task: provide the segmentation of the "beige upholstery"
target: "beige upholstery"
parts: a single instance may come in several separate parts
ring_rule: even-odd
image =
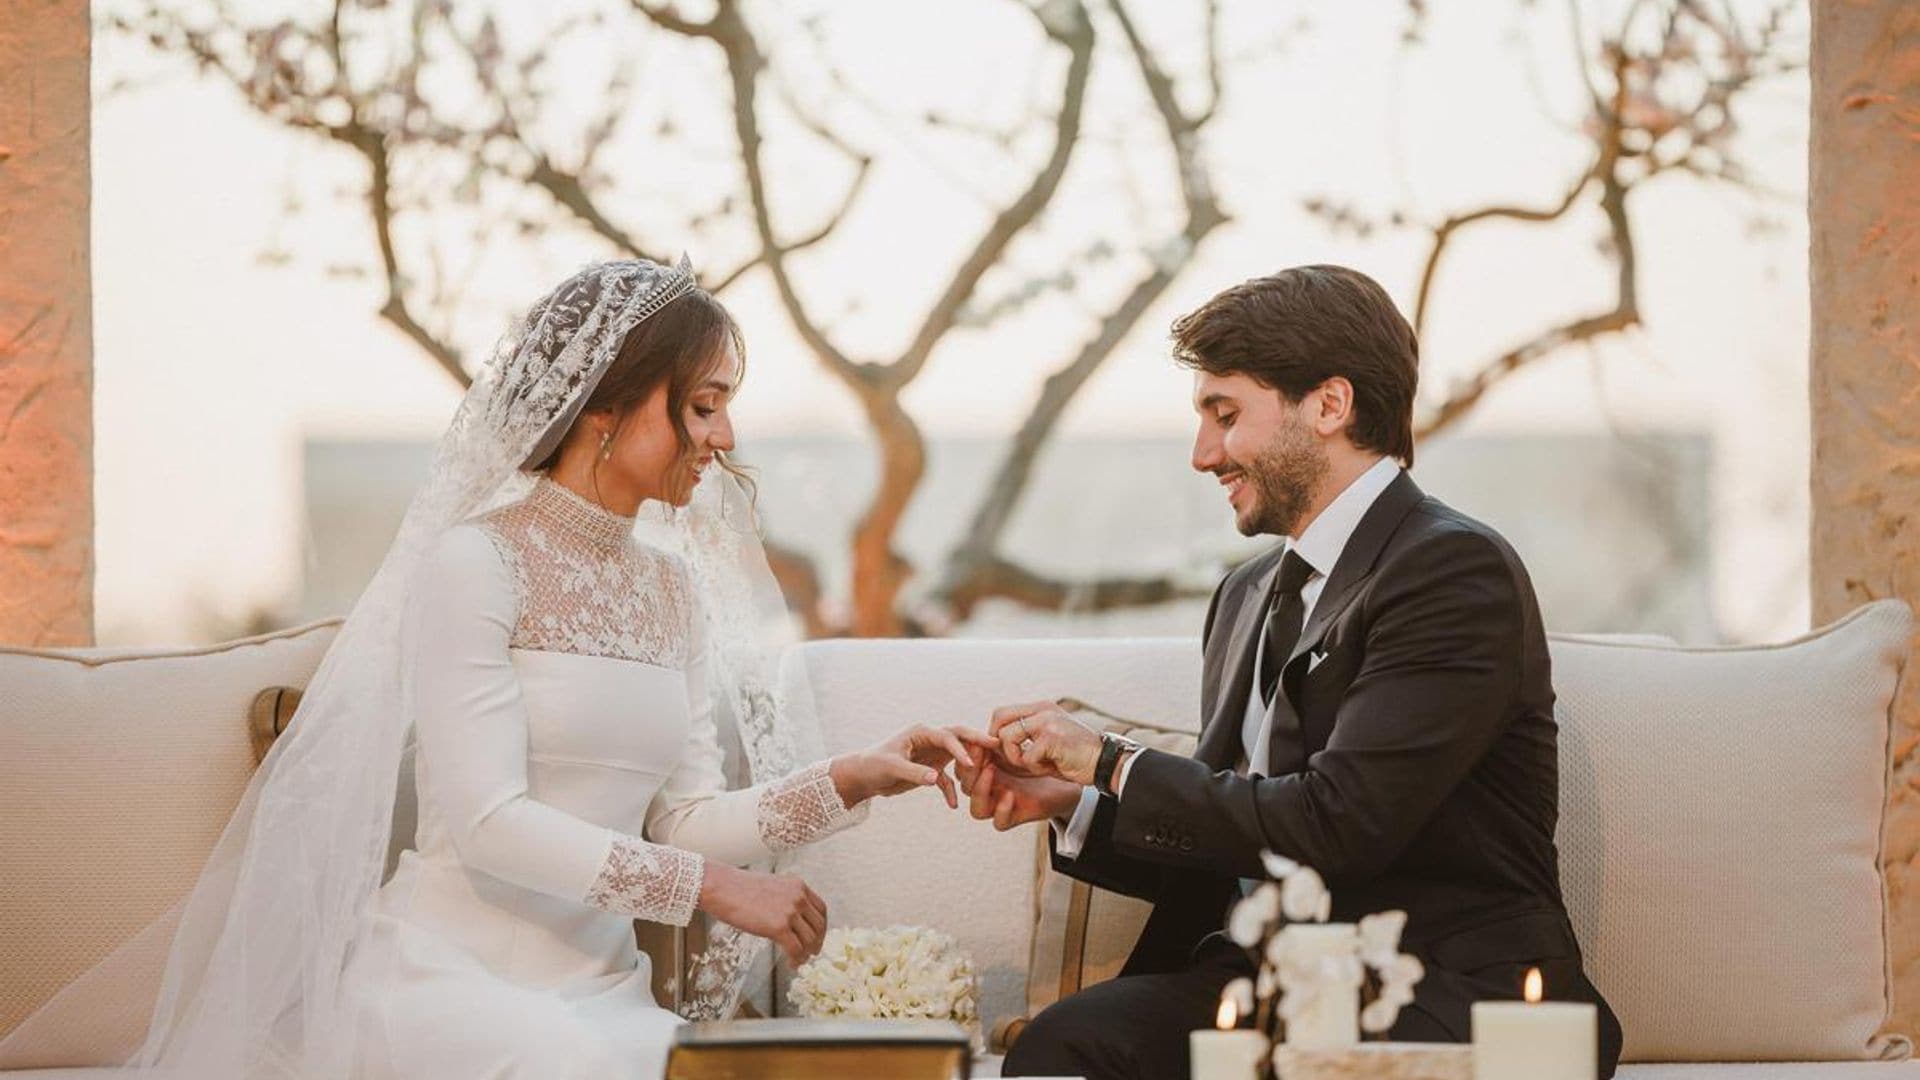
[[[1800,641],[1764,648],[1708,650],[1556,638],[1553,645],[1563,728],[1562,860],[1571,906],[1598,977],[1626,1018],[1633,1055],[1719,1062],[1777,1057],[1855,1058],[1855,1064],[1628,1066],[1626,1080],[1750,1077],[1767,1080],[1920,1080],[1920,1065],[1863,1063],[1886,999],[1879,877],[1873,868],[1884,795],[1885,714],[1909,619],[1902,607],[1878,604]],[[323,625],[197,652],[127,656],[0,650],[0,1029],[170,903],[188,885],[252,767],[245,712],[262,687],[304,684],[333,628]],[[822,642],[803,649],[832,750],[868,745],[908,721],[981,723],[994,704],[1072,694],[1145,725],[1192,732],[1200,655],[1192,639],[1065,641]],[[920,792],[877,806],[870,823],[795,854],[788,865],[829,899],[836,925],[935,923],[953,932],[984,972],[983,1020],[1025,1013],[1037,901],[1034,828],[1002,836]],[[86,1069],[45,1075],[92,1080]]]
[[[52,994],[170,909],[189,889],[253,771],[255,757],[247,726],[248,709],[259,689],[272,685],[305,685],[339,625],[333,620],[206,649],[159,652],[0,649],[0,1037],[5,1035]],[[88,1003],[107,1029],[144,1030],[147,1004],[121,999]]]
[[[1552,643],[1562,725],[1562,865],[1570,906],[1596,977],[1626,1021],[1628,1059],[1638,1061],[1862,1060],[1904,1048],[1874,1041],[1886,1007],[1884,908],[1876,859],[1885,789],[1887,711],[1905,652],[1910,615],[1898,604],[1881,602],[1795,642],[1751,648],[1685,649],[1666,644],[1555,637]],[[867,745],[909,718],[935,723],[982,722],[993,705],[1069,694],[1145,724],[1192,732],[1198,691],[1199,650],[1191,639],[1098,642],[829,642],[805,646],[830,748]],[[1037,826],[1008,837],[946,810],[935,798],[910,796],[876,808],[868,825],[796,854],[790,865],[828,899],[838,924],[867,925],[934,921],[953,932],[983,971],[982,1014],[988,1029],[1026,1012],[1029,993],[1046,994],[1006,967],[1039,958],[1034,976],[1058,980],[1065,946],[1033,942],[1033,914],[1047,906],[1033,866]]]
[[[1746,648],[1688,649],[1555,641],[1553,659],[1561,733],[1561,867],[1569,908],[1595,978],[1623,1020],[1627,1061],[1845,1060],[1903,1051],[1873,1042],[1887,1011],[1885,904],[1877,861],[1886,788],[1888,712],[1908,645],[1911,617],[1899,602],[1879,602],[1793,642]]]

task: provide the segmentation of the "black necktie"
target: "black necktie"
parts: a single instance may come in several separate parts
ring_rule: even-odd
[[[1315,571],[1297,552],[1290,550],[1282,558],[1265,626],[1265,658],[1261,674],[1262,701],[1270,706],[1273,701],[1281,671],[1291,655],[1303,628],[1305,605],[1300,591]]]

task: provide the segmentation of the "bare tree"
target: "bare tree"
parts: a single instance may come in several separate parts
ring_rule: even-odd
[[[1487,360],[1425,407],[1416,424],[1416,437],[1425,437],[1453,425],[1470,412],[1491,389],[1518,370],[1574,344],[1595,341],[1640,325],[1638,259],[1629,200],[1634,191],[1657,179],[1678,176],[1754,189],[1732,149],[1739,98],[1767,80],[1804,66],[1804,54],[1789,47],[1786,29],[1803,0],[1777,2],[1749,33],[1728,7],[1711,8],[1704,0],[1630,0],[1618,22],[1589,42],[1580,0],[1568,0],[1574,43],[1572,66],[1582,80],[1587,108],[1575,131],[1590,147],[1588,162],[1552,203],[1537,206],[1491,203],[1453,212],[1423,228],[1431,237],[1419,271],[1412,323],[1424,338],[1439,271],[1452,244],[1469,231],[1494,221],[1544,226],[1560,222],[1585,205],[1599,209],[1607,230],[1599,249],[1614,271],[1613,299],[1605,308],[1545,327]],[[1306,205],[1334,226],[1362,232],[1409,223],[1404,211],[1382,221],[1323,198]],[[1410,0],[1409,45],[1418,45],[1427,10],[1423,0]]]
[[[1219,105],[1222,86],[1215,3],[1194,6],[1205,42],[1204,106],[1187,107],[1123,0],[1109,0],[1092,12],[1078,0],[1050,0],[1033,8],[1017,2],[1062,69],[1051,101],[1031,125],[1048,133],[1023,187],[993,213],[896,354],[876,360],[853,355],[795,284],[794,258],[832,236],[856,205],[875,159],[806,107],[782,80],[764,36],[735,0],[719,0],[698,17],[667,4],[633,0],[629,12],[660,32],[705,44],[722,58],[738,158],[738,187],[715,212],[680,223],[682,229],[717,231],[745,220],[751,249],[737,264],[706,279],[719,292],[752,273],[765,272],[798,335],[823,369],[853,393],[876,440],[881,479],[852,533],[853,592],[849,625],[829,628],[820,618],[817,576],[786,552],[777,569],[819,630],[879,636],[913,629],[900,614],[900,592],[914,568],[895,549],[896,530],[926,470],[926,441],[901,397],[954,334],[982,326],[1048,288],[1043,277],[996,301],[982,295],[982,282],[997,271],[1010,276],[1008,252],[1042,221],[1083,141],[1093,67],[1105,26],[1122,42],[1116,51],[1141,82],[1166,142],[1166,170],[1181,192],[1186,221],[1175,233],[1142,244],[1134,286],[1097,317],[1095,330],[1049,378],[1025,420],[941,591],[965,611],[980,597],[1001,594],[1041,608],[1064,606],[1070,585],[1014,565],[997,552],[997,542],[1031,475],[1033,459],[1071,399],[1191,260],[1201,241],[1227,220],[1214,195],[1200,140]],[[444,0],[425,0],[398,16],[382,2],[334,0],[323,21],[251,25],[223,4],[198,21],[163,3],[113,21],[229,81],[264,116],[347,147],[368,164],[367,204],[387,288],[381,315],[464,385],[470,362],[447,325],[455,302],[443,274],[425,275],[408,267],[395,225],[402,214],[432,214],[442,191],[418,192],[404,205],[394,177],[405,157],[436,154],[466,161],[486,182],[544,193],[549,208],[621,254],[657,257],[658,246],[619,221],[619,192],[592,164],[631,106],[630,86],[609,84],[606,112],[582,130],[580,148],[567,160],[543,143],[541,73],[566,64],[570,23],[511,55],[492,16],[464,23]],[[770,191],[766,125],[771,117],[837,155],[847,171],[844,195],[824,218],[798,227],[784,223]],[[1180,591],[1171,581],[1117,582],[1094,592],[1100,606],[1164,599]],[[453,109],[426,88],[436,66],[465,67],[471,101]],[[356,58],[383,30],[388,58],[356,71]],[[1009,151],[1021,140],[1017,131],[994,136]]]
[[[368,167],[362,202],[373,230],[385,295],[381,315],[463,385],[473,361],[454,330],[468,272],[447,266],[431,226],[449,222],[470,226],[476,248],[499,236],[527,245],[557,230],[591,239],[603,252],[659,258],[670,248],[659,238],[691,235],[736,259],[703,279],[718,292],[750,279],[766,281],[814,362],[854,396],[875,442],[879,482],[851,531],[852,595],[845,623],[829,623],[815,570],[794,552],[774,551],[777,573],[814,633],[894,634],[926,630],[903,610],[903,589],[918,570],[897,551],[896,534],[927,469],[926,439],[902,397],[945,347],[1051,293],[1071,293],[1091,311],[1088,335],[1064,349],[1014,434],[968,526],[923,592],[934,607],[962,620],[987,598],[1048,610],[1106,610],[1192,595],[1174,578],[1062,581],[1009,559],[1002,545],[1042,450],[1069,404],[1228,219],[1204,145],[1232,81],[1222,52],[1218,0],[1154,8],[1157,29],[1176,22],[1191,48],[1143,30],[1136,0],[1007,0],[1027,35],[1001,48],[1034,48],[1033,79],[1044,89],[1023,126],[1004,130],[938,114],[907,118],[919,131],[984,147],[1018,185],[984,197],[984,220],[894,349],[862,355],[810,282],[827,276],[830,242],[857,213],[877,167],[901,147],[850,132],[845,109],[888,115],[827,58],[820,18],[712,0],[694,14],[667,0],[624,0],[510,42],[493,15],[435,0],[328,0],[314,20],[252,24],[222,0],[192,17],[163,0],[132,0],[145,6],[111,22],[231,83],[260,115],[347,148]],[[1535,333],[1454,387],[1422,417],[1423,434],[1452,424],[1509,374],[1562,347],[1629,328],[1639,320],[1629,193],[1662,173],[1740,180],[1727,148],[1735,96],[1782,66],[1773,56],[1778,14],[1749,42],[1735,23],[1692,0],[1633,3],[1617,32],[1578,46],[1592,111],[1579,136],[1593,144],[1590,164],[1544,207],[1489,205],[1449,215],[1432,225],[1413,320],[1423,330],[1443,257],[1457,237],[1486,221],[1554,222],[1587,201],[1604,211],[1618,290],[1611,308]],[[1119,250],[1068,251],[1045,235],[1049,215],[1076,160],[1120,129],[1137,143],[1149,131],[1158,149],[1143,186],[1178,194],[1173,227],[1139,226]],[[698,123],[649,107],[628,62],[609,66],[597,110],[553,106],[551,78],[585,79],[583,56],[612,36],[630,49],[674,50],[683,63],[708,62],[717,109]],[[638,137],[659,158],[691,127],[732,132],[726,161],[712,166],[698,147],[676,147],[675,166],[706,170],[708,203],[653,214],[603,167],[606,153],[646,117],[653,125]],[[839,186],[837,196],[803,213],[781,197],[775,144],[799,149]],[[1112,85],[1130,85],[1133,113],[1096,131],[1094,85],[1110,69]],[[1132,277],[1107,293],[1077,288],[1074,264],[1101,260]],[[1384,224],[1322,199],[1309,204],[1335,225],[1369,230]],[[1014,255],[1022,246],[1043,251],[1059,271],[1032,273]]]

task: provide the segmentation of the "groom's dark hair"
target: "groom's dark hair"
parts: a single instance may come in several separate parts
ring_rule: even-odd
[[[1412,410],[1418,378],[1418,341],[1412,329],[1383,288],[1364,273],[1335,265],[1312,265],[1288,269],[1226,289],[1172,324],[1173,357],[1184,366],[1217,375],[1245,374],[1296,402],[1331,377],[1345,377],[1355,390],[1355,418],[1347,434],[1354,445],[1398,459],[1410,467],[1413,462]]]

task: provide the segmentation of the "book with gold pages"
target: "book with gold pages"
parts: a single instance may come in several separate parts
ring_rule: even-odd
[[[843,1080],[850,1077],[884,1077],[890,1080],[965,1080],[971,1068],[971,1036],[965,1027],[945,1020],[822,1020],[785,1018],[701,1022],[681,1026],[669,1055],[665,1080]]]

